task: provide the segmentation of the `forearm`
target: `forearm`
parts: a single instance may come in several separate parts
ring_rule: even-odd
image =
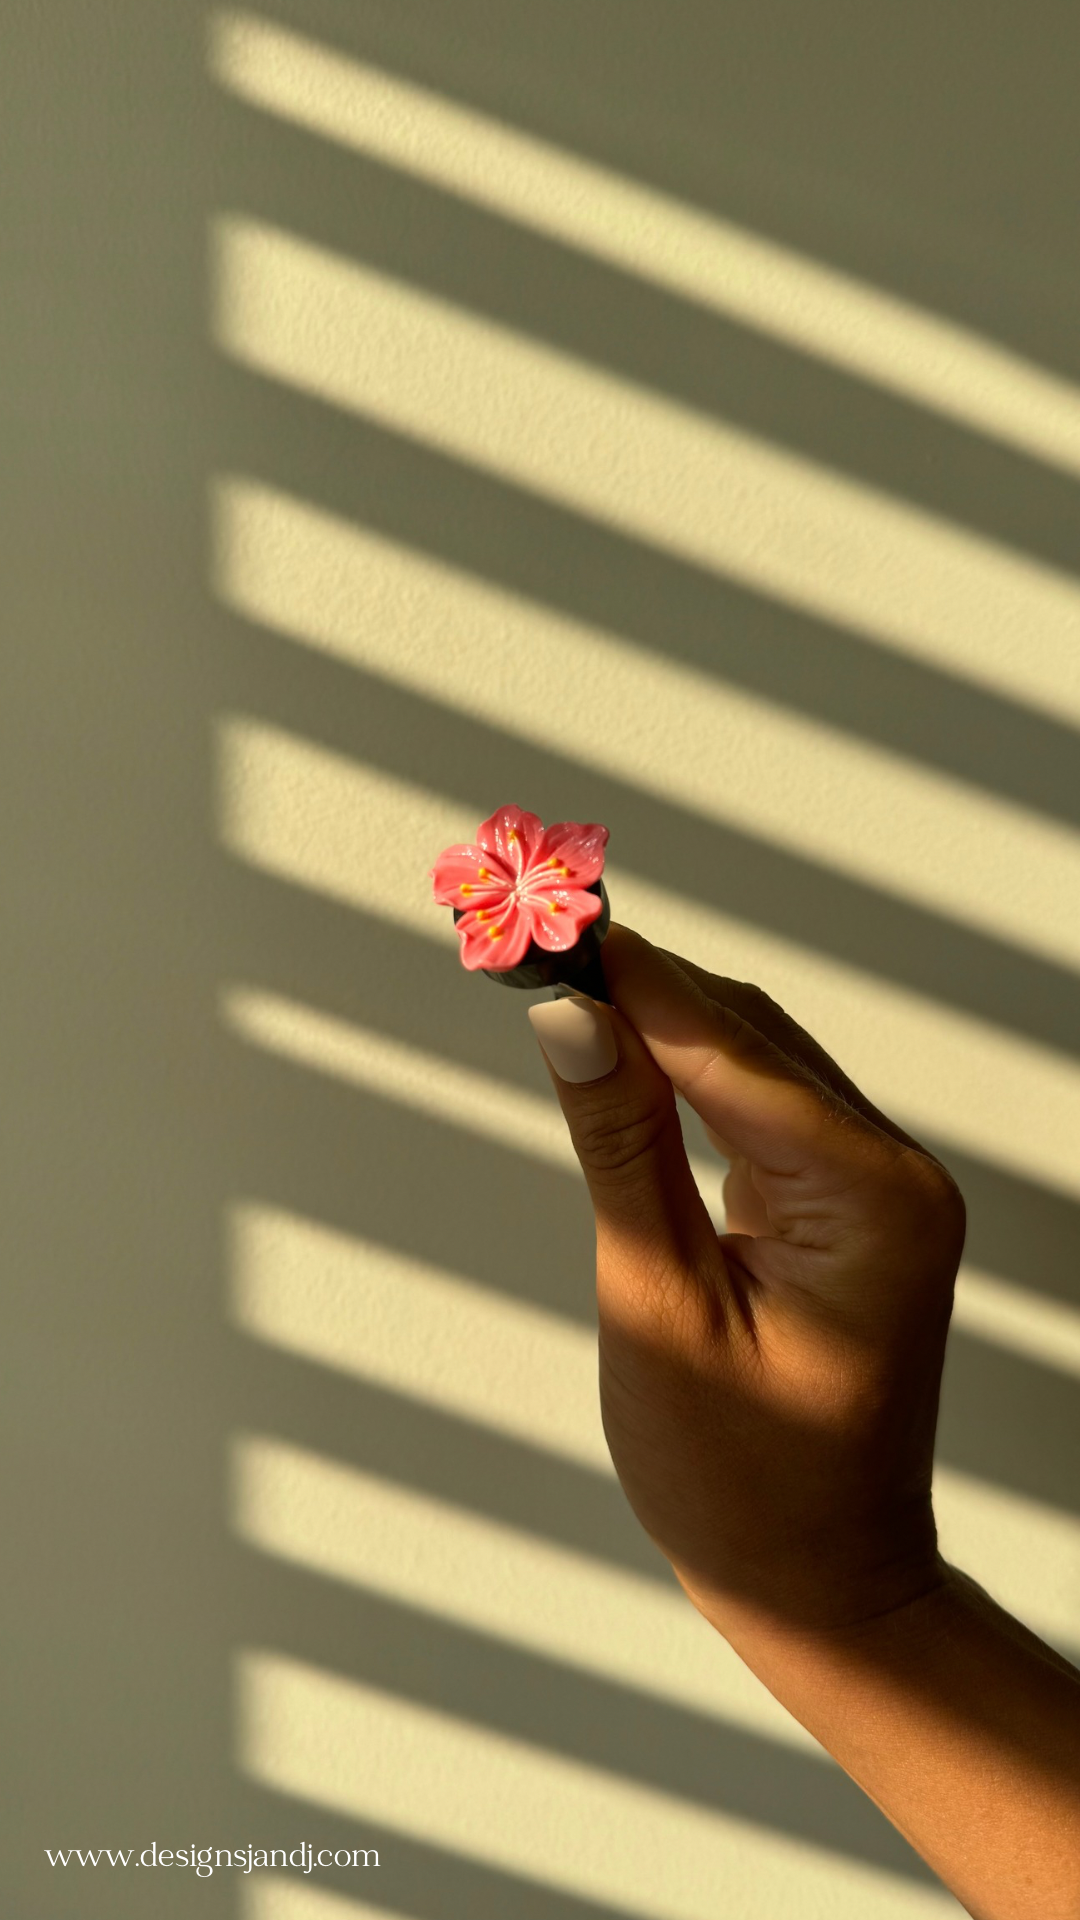
[[[1080,1913],[1080,1674],[955,1570],[946,1568],[940,1588],[897,1613],[847,1635],[806,1635],[737,1613],[716,1622],[750,1667],[876,1802],[978,1920],[1076,1920]]]

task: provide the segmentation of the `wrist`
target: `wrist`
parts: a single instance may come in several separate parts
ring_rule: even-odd
[[[695,1607],[732,1643],[760,1636],[814,1640],[839,1646],[886,1632],[914,1631],[924,1617],[919,1603],[961,1579],[939,1556],[930,1502],[884,1524],[815,1533],[812,1548],[756,1557],[744,1551],[731,1577],[710,1578],[711,1568],[692,1571],[676,1564],[676,1571]]]
[[[1020,1719],[1044,1695],[1067,1706],[1070,1748],[1076,1762],[1076,1729],[1080,1722],[1080,1670],[1003,1609],[966,1574],[937,1557],[919,1590],[883,1610],[841,1623],[808,1623],[742,1604],[706,1615],[760,1680],[859,1779],[864,1775],[856,1761],[871,1728],[869,1753],[915,1713],[925,1724],[957,1720],[990,1729],[1001,1710]]]

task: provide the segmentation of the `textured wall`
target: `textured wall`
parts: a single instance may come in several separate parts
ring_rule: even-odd
[[[8,819],[8,1199],[16,1321],[13,1599],[23,1642],[9,1743],[13,1911],[32,1920],[195,1913],[251,1920],[708,1920],[958,1912],[892,1830],[696,1618],[629,1517],[607,1463],[594,1402],[588,1210],[520,999],[462,974],[424,878],[432,856],[503,800],[609,825],[615,915],[719,971],[759,980],[957,1172],[972,1212],[942,1413],[937,1501],[946,1548],[1052,1641],[1080,1649],[1080,1001],[1080,519],[1080,287],[1074,237],[1076,13],[1044,8],[1038,36],[971,10],[822,8],[314,1],[252,14],[148,3],[38,10],[16,1],[4,18],[16,160],[0,177],[10,248],[0,326],[7,370]],[[377,1847],[381,1866],[295,1875],[46,1865],[44,1847],[141,1847]]]

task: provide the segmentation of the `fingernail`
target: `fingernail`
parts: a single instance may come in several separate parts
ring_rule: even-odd
[[[544,1053],[558,1076],[569,1083],[580,1084],[600,1079],[612,1071],[618,1061],[618,1051],[609,1016],[599,1004],[584,996],[573,995],[529,1006],[528,1016]]]

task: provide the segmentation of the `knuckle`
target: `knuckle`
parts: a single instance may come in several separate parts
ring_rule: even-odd
[[[779,1011],[778,1007],[765,990],[755,983],[743,982],[738,985],[738,994],[741,1007],[746,1017],[751,1017],[753,1012]]]
[[[937,1235],[962,1245],[966,1227],[966,1205],[956,1181],[943,1165],[929,1154],[908,1150],[904,1157],[905,1171],[912,1197],[919,1210],[933,1220]]]
[[[621,1176],[638,1164],[643,1163],[657,1150],[665,1136],[669,1122],[669,1114],[656,1103],[631,1099],[579,1112],[575,1129],[576,1146],[583,1162],[592,1174]]]
[[[731,1005],[738,1014],[752,1025],[766,1019],[785,1018],[783,1011],[764,989],[752,982],[730,981],[729,988]]]
[[[727,1052],[753,1056],[768,1048],[770,1043],[761,1029],[764,1023],[761,1008],[755,1009],[741,1000],[716,1007],[715,1017],[718,1044]]]
[[[746,1033],[748,1023],[739,1009],[729,1001],[714,1004],[713,1017],[717,1038],[721,1045],[731,1047]]]

